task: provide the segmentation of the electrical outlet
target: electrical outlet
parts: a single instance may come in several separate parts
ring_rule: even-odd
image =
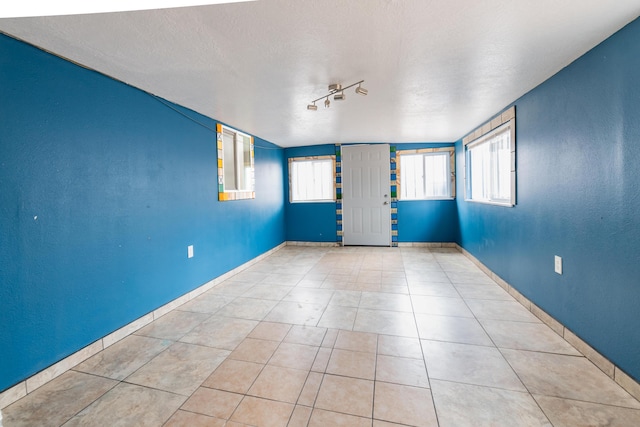
[[[193,258],[194,254],[194,249],[193,245],[189,245],[188,248],[188,258]]]
[[[562,275],[563,273],[562,259],[561,257],[556,255],[555,258],[555,273]]]

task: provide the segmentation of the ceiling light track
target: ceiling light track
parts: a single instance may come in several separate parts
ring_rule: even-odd
[[[330,102],[329,98],[332,96],[335,101],[342,101],[346,99],[346,94],[345,96],[344,91],[357,85],[354,93],[365,96],[368,94],[368,90],[361,86],[364,80],[359,81],[344,87],[340,84],[332,84],[328,86],[329,93],[318,98],[312,101],[307,106],[308,110],[316,111],[318,107],[317,108],[316,102],[324,99],[324,104],[325,108],[330,108]]]

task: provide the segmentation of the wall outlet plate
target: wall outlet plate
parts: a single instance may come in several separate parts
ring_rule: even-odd
[[[555,258],[555,272],[560,275],[564,274],[563,273],[562,259],[561,257],[556,255]]]
[[[194,249],[193,245],[189,245],[188,248],[188,258],[193,258],[194,254]]]

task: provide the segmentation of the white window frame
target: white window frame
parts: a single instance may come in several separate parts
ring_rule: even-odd
[[[398,199],[402,201],[429,200],[450,200],[455,199],[456,192],[455,173],[455,147],[439,147],[437,148],[430,148],[411,150],[399,150],[397,153],[397,167]],[[402,161],[403,157],[419,155],[423,157],[430,156],[448,156],[447,169],[445,173],[447,174],[447,189],[448,195],[444,196],[410,197],[406,195],[407,186],[403,184],[403,170]],[[423,182],[426,183],[426,177],[423,177]]]
[[[476,130],[463,140],[464,147],[465,177],[465,201],[511,207],[516,206],[516,144],[515,121],[515,106],[511,108]],[[472,170],[472,159],[474,151],[480,155],[485,155],[484,160],[487,169],[486,173],[480,175]],[[496,144],[503,142],[506,136],[508,143],[506,156],[500,156],[495,149]],[[508,183],[508,197],[500,197],[500,191],[495,189],[506,183]],[[486,191],[474,192],[473,187],[483,186]]]
[[[331,155],[319,156],[295,157],[289,158],[288,162],[289,170],[289,199],[290,203],[328,203],[336,201],[335,156]],[[300,199],[294,198],[295,190],[294,192],[296,178],[294,175],[295,163],[329,163],[331,172],[330,174],[331,182],[329,185],[331,186],[331,197],[307,199]]]

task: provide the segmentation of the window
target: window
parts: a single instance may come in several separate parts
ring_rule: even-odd
[[[219,200],[223,201],[255,198],[254,185],[254,150],[253,137],[235,130],[231,128],[218,124],[217,128],[218,142],[218,180]]]
[[[508,120],[503,120],[504,114],[489,122],[493,127],[485,125],[481,128],[489,132],[465,144],[466,178],[466,200],[509,206],[515,206],[515,110],[511,109],[506,112],[513,112],[513,116],[507,114]]]
[[[398,152],[400,200],[450,199],[455,197],[455,160],[453,147],[413,150],[403,150]]]
[[[335,181],[334,177],[335,165],[335,161],[333,156],[321,156],[317,157],[289,158],[290,202],[318,202],[335,201]]]

